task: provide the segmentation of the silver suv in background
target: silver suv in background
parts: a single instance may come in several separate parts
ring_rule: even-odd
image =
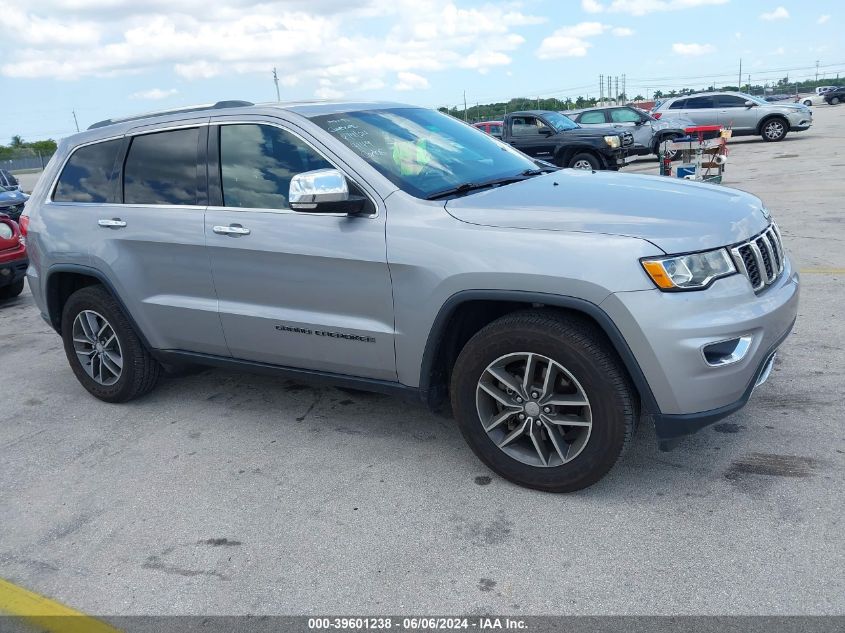
[[[356,103],[253,104],[227,103],[103,123],[62,141],[25,208],[30,288],[44,319],[61,335],[69,365],[84,389],[106,402],[124,402],[151,391],[166,364],[197,363],[311,379],[413,397],[435,408],[450,408],[468,445],[487,466],[518,484],[548,491],[574,491],[598,481],[616,462],[641,420],[653,420],[662,447],[739,409],[770,373],[777,348],[791,331],[798,310],[798,276],[784,250],[780,232],[761,200],[744,192],[668,178],[555,168],[440,112],[400,104]]]
[[[695,125],[688,119],[678,116],[656,118],[644,111],[632,106],[609,106],[567,111],[561,112],[583,127],[588,129],[593,126],[610,126],[630,132],[633,136],[634,142],[632,152],[638,155],[657,154],[663,141],[684,136],[686,127]]]
[[[782,141],[788,132],[807,130],[812,124],[812,111],[804,104],[771,103],[757,97],[737,92],[712,92],[687,95],[667,99],[655,107],[651,113],[657,117],[678,115],[691,120],[697,125],[719,125],[733,130],[733,136],[760,135],[766,141]]]

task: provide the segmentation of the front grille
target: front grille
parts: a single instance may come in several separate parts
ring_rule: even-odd
[[[747,241],[731,248],[731,253],[739,271],[748,278],[755,292],[759,292],[774,282],[783,271],[784,263],[784,254],[781,235],[777,225],[772,223],[768,228],[758,235]]]
[[[634,140],[632,133],[628,132],[623,132],[619,135],[621,136],[622,146],[626,147],[633,144]]]

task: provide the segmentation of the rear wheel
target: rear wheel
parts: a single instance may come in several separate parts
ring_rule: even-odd
[[[22,292],[24,288],[25,279],[21,279],[21,280],[0,288],[0,299],[10,299],[19,296]]]
[[[601,164],[598,158],[592,154],[583,152],[575,155],[570,159],[568,167],[573,169],[590,170],[601,170]]]
[[[636,399],[623,368],[601,333],[588,323],[547,312],[522,312],[505,316],[479,331],[463,348],[453,370],[451,388],[452,406],[461,432],[476,455],[495,472],[519,485],[551,492],[571,492],[591,485],[603,477],[615,463],[633,434],[636,411]]]
[[[779,118],[775,118],[764,122],[762,129],[762,138],[768,142],[774,142],[781,141],[786,135],[788,131],[788,125],[785,120]]]
[[[802,104],[808,107],[812,106],[812,101],[809,99],[805,99]]]
[[[840,101],[839,97],[832,97],[830,101],[831,106],[832,105],[836,105],[840,103]]]
[[[62,334],[66,356],[77,379],[95,397],[108,402],[125,402],[149,392],[156,384],[161,372],[161,366],[144,347],[118,302],[101,285],[85,287],[71,295],[64,307],[62,318]]]

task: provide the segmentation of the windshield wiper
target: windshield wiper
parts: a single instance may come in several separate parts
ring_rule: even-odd
[[[450,188],[435,192],[426,197],[427,200],[434,200],[454,195],[458,195],[490,187],[495,187],[519,182],[531,177],[539,175],[548,171],[555,171],[548,169],[528,169],[515,176],[504,178],[478,183],[464,183],[455,187]]]

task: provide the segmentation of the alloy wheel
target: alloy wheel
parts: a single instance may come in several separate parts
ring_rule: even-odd
[[[582,159],[575,162],[572,166],[573,169],[592,170],[593,168],[592,164],[588,160]]]
[[[120,343],[114,330],[107,320],[100,314],[92,310],[82,310],[76,317],[73,323],[72,334],[74,350],[80,363],[88,375],[97,383],[104,386],[114,385],[121,377],[123,365],[123,356]]]
[[[772,121],[766,125],[765,133],[768,139],[774,140],[780,138],[784,133],[785,129],[783,123],[779,121]]]
[[[501,450],[515,460],[535,467],[556,467],[570,462],[582,452],[589,439],[592,426],[592,412],[588,397],[576,378],[558,362],[540,354],[528,352],[518,352],[499,357],[487,366],[479,379],[476,391],[476,406],[480,421],[490,440]]]

